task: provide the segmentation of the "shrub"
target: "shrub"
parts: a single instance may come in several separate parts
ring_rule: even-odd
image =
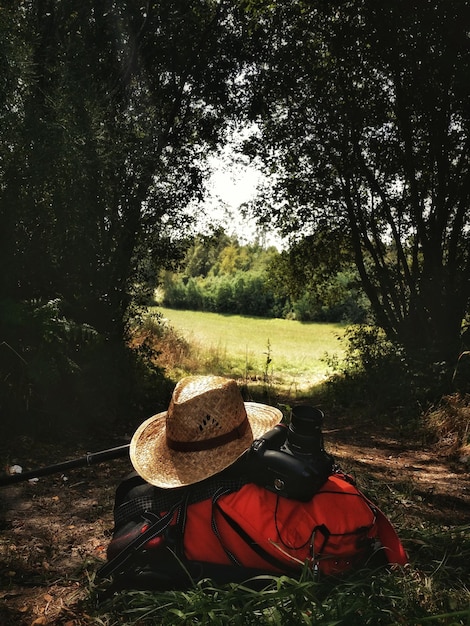
[[[415,386],[416,381],[408,364],[402,348],[387,339],[384,332],[378,326],[360,325],[352,325],[345,330],[346,354],[341,363],[333,362],[329,364],[336,372],[327,383],[337,399],[346,406],[358,405],[373,413],[388,413],[392,410],[400,412],[403,407],[412,412],[419,410],[419,391]]]
[[[71,416],[73,407],[78,396],[87,392],[79,383],[87,356],[94,347],[102,346],[102,338],[90,325],[77,323],[65,316],[63,303],[58,299],[46,301],[40,300],[22,301],[4,300],[1,304],[2,315],[0,321],[3,339],[0,360],[0,408],[5,426],[9,424],[8,430],[24,427],[38,429],[49,423],[62,421],[64,415]]]
[[[437,404],[424,413],[422,418],[424,430],[430,440],[439,443],[441,449],[445,449],[449,455],[460,455],[461,459],[468,464],[470,464],[470,394],[462,394],[457,392],[443,397]]]

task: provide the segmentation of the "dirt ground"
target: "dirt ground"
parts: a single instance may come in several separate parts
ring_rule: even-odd
[[[36,482],[21,482],[0,488],[0,626],[81,626],[91,623],[84,600],[89,596],[96,570],[105,559],[106,548],[112,532],[112,509],[116,486],[131,468],[129,459],[121,458],[104,463],[72,470],[65,475],[58,473],[41,478]],[[390,426],[379,428],[376,424],[350,425],[346,417],[325,420],[324,436],[326,449],[333,454],[343,469],[354,474],[360,488],[366,491],[375,478],[387,485],[390,495],[387,502],[376,502],[398,525],[403,518],[454,525],[470,523],[470,467],[467,460],[451,455],[445,446],[422,446],[421,442],[409,443],[410,434],[405,437]],[[34,441],[27,437],[18,437],[0,446],[0,462],[9,467],[17,464],[27,471],[126,443],[130,440],[130,434],[117,439],[103,435],[84,438],[79,441]]]

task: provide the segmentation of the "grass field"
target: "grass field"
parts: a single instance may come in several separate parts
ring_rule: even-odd
[[[270,376],[279,385],[303,389],[323,380],[331,374],[330,358],[342,359],[343,347],[340,340],[344,333],[344,326],[340,324],[303,323],[291,320],[257,318],[201,312],[177,310],[158,307],[153,310],[160,312],[177,331],[197,349],[200,363],[218,363],[218,368],[223,367],[230,368],[224,373],[253,378]]]

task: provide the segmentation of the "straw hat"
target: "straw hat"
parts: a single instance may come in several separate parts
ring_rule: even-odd
[[[244,402],[241,393],[235,380],[217,376],[193,376],[184,378],[176,385],[168,410],[151,417],[139,426],[132,438],[130,446],[130,459],[137,473],[151,484],[165,488],[172,488],[195,483],[214,475],[231,465],[249,448],[253,440],[258,438],[281,421],[282,411],[270,406],[252,402]]]

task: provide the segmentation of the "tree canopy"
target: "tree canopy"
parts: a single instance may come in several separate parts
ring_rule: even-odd
[[[0,313],[1,339],[8,348],[0,354],[0,369],[6,398],[19,379],[10,375],[17,365],[24,368],[22,398],[27,405],[32,376],[30,355],[47,346],[45,326],[38,324],[35,338],[27,330],[38,311],[48,311],[52,319],[65,319],[93,330],[101,338],[100,351],[124,343],[131,304],[139,303],[139,292],[147,283],[147,277],[178,254],[178,231],[184,231],[189,218],[182,209],[201,191],[205,156],[218,142],[226,122],[230,91],[241,57],[240,36],[229,18],[234,6],[229,1],[185,0],[141,3],[111,0],[30,0],[20,3],[3,3],[0,13],[0,120],[3,128],[0,143]],[[69,368],[51,366],[55,358],[49,345],[49,363],[43,361],[42,373],[57,371],[56,391],[66,371],[78,367],[79,342],[73,339],[68,347],[61,343]],[[116,354],[113,348],[107,363],[101,362],[101,372],[92,376],[93,384],[113,369],[116,381],[127,374],[115,368]],[[116,405],[122,384],[117,383]],[[94,361],[88,353],[86,363]]]
[[[348,236],[364,289],[371,302],[377,322],[391,339],[404,345],[409,356],[455,363],[461,346],[461,324],[468,310],[470,282],[469,128],[470,116],[468,2],[402,1],[379,3],[369,0],[294,2],[280,0],[274,3],[249,2],[257,47],[257,61],[248,81],[250,97],[249,118],[257,123],[258,133],[244,149],[263,158],[268,173],[276,175],[270,198],[255,209],[259,219],[299,238],[318,229],[340,231]]]
[[[90,394],[116,410],[130,377],[126,366],[129,319],[153,287],[158,271],[184,255],[183,241],[193,216],[186,210],[191,200],[202,198],[207,156],[219,146],[231,124],[250,124],[257,134],[244,146],[247,155],[261,157],[270,176],[269,193],[255,210],[260,221],[293,235],[294,247],[283,257],[278,276],[289,267],[293,292],[307,286],[314,298],[338,269],[345,285],[358,273],[379,325],[415,359],[455,363],[460,349],[462,321],[468,312],[470,281],[469,73],[468,2],[400,0],[378,4],[372,0],[239,0],[172,0],[137,2],[129,0],[27,0],[21,3],[3,2],[0,14],[0,266],[0,409],[14,413],[20,404],[30,410],[36,384],[48,387],[44,402],[77,398],[77,388],[63,381],[86,371]],[[217,262],[222,275],[242,271],[246,261],[235,246],[227,246]],[[190,262],[191,280],[214,265],[197,247]],[[115,387],[97,390],[106,375]],[[238,280],[234,293],[242,294],[244,285]]]
[[[17,61],[3,51],[5,62],[13,79],[3,83],[1,196],[2,240],[2,295],[49,298],[59,295],[67,302],[74,315],[109,333],[114,324],[119,332],[139,265],[135,257],[147,252],[162,263],[170,253],[165,243],[171,227],[184,228],[182,208],[201,188],[203,154],[209,146],[214,146],[223,123],[222,111],[227,107],[228,79],[237,61],[231,33],[223,27],[226,9],[223,2],[166,2],[139,4],[132,2],[59,2],[46,0],[27,2],[3,12],[3,39],[8,41]]]

